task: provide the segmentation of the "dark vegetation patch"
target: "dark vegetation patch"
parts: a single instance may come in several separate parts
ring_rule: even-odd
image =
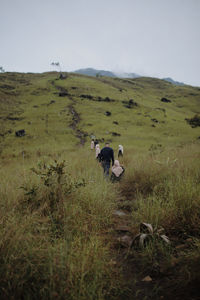
[[[119,123],[117,121],[113,121],[113,125],[114,124],[118,125]]]
[[[26,133],[24,129],[23,129],[16,131],[15,134],[17,137],[21,137],[26,135]]]
[[[58,93],[59,97],[63,97],[70,96],[70,94],[65,90],[66,91],[61,91]]]
[[[111,99],[108,97],[102,98],[101,96],[97,96],[97,97],[91,95],[81,94],[80,97],[84,99],[88,99],[93,101],[104,102],[115,102],[115,100]]]
[[[120,136],[122,135],[116,132],[111,132],[112,136]]]
[[[2,89],[11,90],[15,89],[15,87],[7,84],[3,84],[5,85],[0,85],[1,90]]]
[[[171,103],[172,101],[164,97],[160,99],[162,100],[161,101],[165,103]]]
[[[55,103],[57,102],[55,100],[51,100],[47,105],[48,106]]]
[[[159,123],[157,119],[156,118],[153,118],[150,120],[156,123]]]
[[[124,107],[131,109],[131,108],[138,107],[138,103],[136,102],[132,99],[128,100],[130,101],[122,101],[122,102],[124,105]]]
[[[108,97],[103,98],[99,97],[98,96],[98,101],[110,102],[114,102],[116,100],[111,99]]]
[[[20,121],[24,119],[25,118],[19,117],[14,117],[8,116],[3,119],[5,120],[18,121]]]
[[[91,100],[93,100],[94,97],[91,95],[89,95],[81,94],[80,97],[83,98]]]
[[[55,84],[55,80],[53,80],[52,82],[51,80],[51,84],[60,92],[56,92],[53,94],[59,95],[57,96],[62,97],[71,96],[69,92],[67,91],[68,90],[60,86]]]
[[[193,118],[189,119],[189,118],[184,119],[192,126],[190,127],[194,128],[199,127],[200,125],[200,116],[196,114]]]

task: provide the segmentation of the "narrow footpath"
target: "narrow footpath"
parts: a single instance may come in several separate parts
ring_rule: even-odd
[[[79,128],[79,124],[81,120],[80,114],[75,110],[75,106],[77,102],[73,97],[73,95],[69,94],[67,90],[64,88],[56,84],[55,83],[54,79],[51,83],[58,92],[58,95],[61,97],[67,97],[71,102],[68,106],[68,110],[71,116],[72,116],[72,120],[70,124],[69,123],[69,127],[73,130],[74,134],[80,141],[77,145],[84,146],[85,142],[86,142],[86,138],[88,135],[88,133],[84,131]]]

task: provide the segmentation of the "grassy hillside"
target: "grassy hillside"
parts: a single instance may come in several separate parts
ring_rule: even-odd
[[[200,89],[189,86],[175,86],[162,80],[151,78],[123,79],[100,77],[101,78],[90,77],[74,74],[66,74],[66,79],[59,79],[58,73],[32,74],[8,73],[0,74],[0,110],[1,134],[1,150],[2,154],[18,155],[22,151],[32,152],[36,150],[44,152],[71,150],[75,145],[80,143],[80,136],[88,143],[92,134],[101,139],[112,141],[115,149],[119,143],[124,145],[125,149],[147,150],[153,145],[161,144],[163,148],[198,139],[199,134],[199,128],[191,128],[185,120],[200,112],[199,106],[200,98]],[[15,138],[15,130],[25,129],[27,134],[24,138]],[[172,101],[168,103],[162,102],[162,97]],[[72,109],[78,113],[73,120]],[[106,111],[112,112],[110,116],[106,116]],[[134,104],[129,105],[130,98]]]
[[[66,78],[59,79],[59,73],[53,72],[40,74],[5,73],[0,75],[0,221],[0,299],[29,299],[112,300],[173,299],[199,299],[200,223],[200,175],[199,126],[192,128],[185,119],[189,119],[200,113],[200,88],[188,86],[175,86],[165,81],[152,78],[125,79],[101,77],[91,77],[75,74],[64,74]],[[100,141],[101,148],[105,141],[111,141],[116,155],[119,143],[124,146],[124,158],[119,160],[125,166],[125,173],[121,182],[114,184],[104,179],[101,166],[96,162],[94,152],[90,150],[91,135],[95,135]],[[153,232],[142,232],[140,223],[152,224]],[[17,137],[14,132],[23,129],[27,132],[25,136]],[[164,232],[171,243],[163,242],[161,236]]]

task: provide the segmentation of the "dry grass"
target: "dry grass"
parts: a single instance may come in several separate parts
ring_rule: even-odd
[[[190,292],[194,295],[194,299],[197,299],[199,280],[200,276],[199,267],[199,254],[200,236],[199,232],[200,222],[200,164],[199,145],[195,144],[168,152],[167,157],[165,152],[158,155],[135,159],[132,159],[126,176],[119,187],[123,200],[120,204],[123,208],[123,201],[126,207],[128,203],[132,216],[132,232],[139,231],[139,224],[143,222],[150,223],[155,228],[164,228],[166,234],[171,241],[171,245],[167,245],[158,239],[154,239],[143,248],[139,250],[135,247],[130,251],[129,256],[130,262],[135,261],[135,264],[140,265],[139,270],[145,274],[150,274],[160,287],[156,295],[161,295],[165,294],[166,299],[171,298],[174,293],[174,299],[186,299]],[[171,279],[167,279],[170,273]]]
[[[112,267],[110,263],[109,244],[105,242],[103,233],[111,227],[111,217],[115,204],[115,194],[110,183],[103,179],[102,170],[96,166],[96,162],[83,174],[77,167],[77,162],[74,157],[73,163],[68,163],[68,167],[62,166],[62,174],[59,178],[62,160],[56,163],[51,160],[46,165],[51,169],[38,168],[35,162],[29,162],[24,166],[17,165],[19,174],[25,174],[20,177],[11,172],[12,166],[6,171],[5,182],[11,183],[1,186],[1,222],[0,245],[1,259],[0,294],[1,298],[17,299],[55,299],[102,299],[110,294],[116,285],[112,277]],[[30,171],[32,164],[37,169],[38,175]],[[77,174],[76,178],[71,174],[70,170]],[[83,154],[85,161],[90,158]],[[50,164],[55,167],[53,172]]]

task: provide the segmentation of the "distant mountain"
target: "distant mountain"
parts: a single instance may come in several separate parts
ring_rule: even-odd
[[[171,78],[169,77],[167,78],[163,78],[163,80],[167,81],[175,85],[180,85],[181,86],[186,85],[182,82],[175,81]]]
[[[105,70],[99,70],[91,68],[82,68],[84,69],[79,69],[74,71],[74,73],[76,73],[91,76],[103,76],[112,77],[129,78],[134,78],[141,77],[141,76],[135,73],[117,73]]]
[[[104,70],[99,70],[91,68],[87,68],[83,69],[80,69],[73,72],[75,73],[91,76],[99,76],[97,75],[101,76],[116,77],[117,77],[113,72]]]
[[[113,72],[105,70],[99,70],[92,68],[82,68],[84,69],[79,69],[72,72],[75,73],[76,73],[89,76],[104,76],[111,77],[128,78],[137,78],[142,77],[141,75],[134,73],[121,73]],[[175,81],[171,78],[167,77],[169,78],[165,78],[161,79],[164,80],[173,84],[174,85],[184,85],[184,83],[176,81]]]

